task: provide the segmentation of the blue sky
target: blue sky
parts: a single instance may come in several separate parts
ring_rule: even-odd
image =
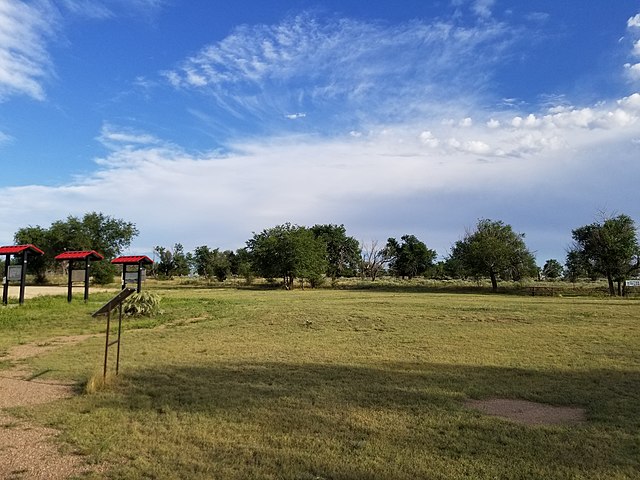
[[[401,1],[255,1],[214,2],[202,0],[0,0],[0,244],[12,244],[14,231],[25,225],[48,226],[52,221],[94,210],[135,222],[141,232],[128,253],[150,253],[155,245],[183,244],[188,251],[199,245],[237,249],[257,231],[285,222],[345,224],[349,234],[366,243],[413,233],[444,257],[452,244],[481,218],[500,219],[522,232],[541,265],[548,257],[563,260],[572,229],[595,220],[601,212],[627,214],[640,221],[638,182],[640,171],[640,1],[519,1],[483,0]]]

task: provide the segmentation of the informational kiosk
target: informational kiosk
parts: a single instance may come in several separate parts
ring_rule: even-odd
[[[112,264],[122,264],[122,289],[126,288],[127,283],[136,283],[137,287],[136,288],[137,293],[140,293],[143,279],[146,272],[143,267],[146,265],[151,265],[154,263],[148,256],[122,256],[116,258],[111,261]],[[136,269],[129,268],[130,266]]]
[[[37,256],[44,255],[44,252],[32,244],[11,246],[4,246],[0,247],[0,254],[5,256],[3,283],[3,291],[2,302],[5,306],[8,302],[8,293],[10,281],[20,281],[19,303],[21,306],[24,302],[24,296],[26,281],[26,274],[28,259],[29,256]],[[10,259],[12,255],[20,257],[20,262],[16,265],[10,265]]]
[[[72,302],[72,285],[75,280],[75,282],[84,281],[84,301],[87,302],[89,294],[90,264],[91,261],[100,261],[105,257],[93,250],[89,251],[72,251],[64,252],[53,258],[58,261],[68,261],[68,293],[67,298],[68,302]],[[77,268],[78,263],[83,262],[83,268]],[[82,275],[80,276],[74,275],[77,273]]]

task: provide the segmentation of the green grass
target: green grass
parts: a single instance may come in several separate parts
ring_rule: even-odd
[[[95,478],[286,479],[631,479],[640,477],[640,304],[636,300],[532,297],[412,292],[400,290],[329,290],[279,291],[176,288],[161,290],[163,315],[150,319],[126,319],[120,376],[105,388],[75,398],[15,412],[60,429],[65,445],[97,463],[108,462],[111,468]],[[100,332],[105,322],[89,317],[109,296],[92,295],[91,304],[66,304],[64,297],[31,300],[21,308],[0,309],[0,350],[21,342],[42,341],[56,335]],[[515,398],[586,408],[588,421],[585,425],[527,427],[464,409],[465,398]],[[83,385],[102,366],[103,336],[29,360],[30,367],[43,378],[71,379]]]

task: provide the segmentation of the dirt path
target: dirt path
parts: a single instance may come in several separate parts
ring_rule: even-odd
[[[37,296],[50,295],[67,295],[67,286],[29,286],[31,285],[25,287],[25,294],[24,292],[25,299],[33,298]],[[19,296],[19,285],[10,285],[9,287],[8,296],[16,300]],[[118,291],[113,288],[92,287],[89,293],[108,292],[106,291],[115,292]],[[75,296],[82,295],[85,287],[76,285],[73,289],[73,295]]]
[[[56,382],[40,381],[36,378],[31,379],[32,374],[21,365],[21,361],[69,344],[79,343],[94,335],[80,335],[71,337],[57,337],[44,342],[17,346],[1,359],[13,362],[11,368],[0,371],[0,478],[9,480],[40,479],[53,480],[64,479],[91,470],[83,461],[81,456],[61,452],[56,444],[55,439],[59,432],[53,429],[37,426],[16,418],[1,410],[12,407],[36,405],[74,396],[73,386]]]

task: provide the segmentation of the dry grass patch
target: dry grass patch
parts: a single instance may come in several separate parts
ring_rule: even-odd
[[[524,400],[493,398],[482,400],[469,400],[465,402],[465,406],[472,409],[477,410],[485,414],[499,417],[523,424],[528,425],[564,425],[577,424],[586,422],[585,410],[577,407],[562,407]]]

